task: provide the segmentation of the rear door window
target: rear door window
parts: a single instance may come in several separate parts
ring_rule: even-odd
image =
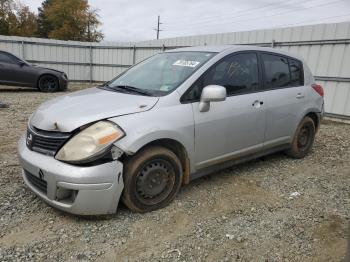
[[[291,83],[288,59],[284,57],[276,55],[268,54],[263,53],[261,56],[263,61],[263,65],[265,74],[265,80],[264,89],[275,89],[279,88],[288,87]]]
[[[12,59],[10,58],[12,57],[7,54],[2,52],[0,52],[0,62],[3,63],[13,63]]]
[[[15,64],[17,61],[17,59],[16,59],[12,56],[6,53],[2,52],[0,52],[0,62],[3,63],[10,63]]]
[[[264,69],[264,88],[265,90],[301,86],[304,84],[303,75],[303,70],[302,63],[298,60],[278,55],[273,54],[261,53],[262,65]]]

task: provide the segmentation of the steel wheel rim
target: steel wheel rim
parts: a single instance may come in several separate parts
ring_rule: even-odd
[[[304,151],[307,149],[310,143],[311,131],[310,127],[306,126],[303,126],[300,130],[298,136],[297,143],[299,150]]]
[[[173,166],[169,161],[162,159],[156,159],[150,161],[145,164],[137,174],[136,183],[136,195],[140,202],[146,205],[153,205],[158,204],[165,200],[169,196],[173,189],[175,184],[175,170]]]

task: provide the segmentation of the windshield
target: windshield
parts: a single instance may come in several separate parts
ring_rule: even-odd
[[[124,73],[108,83],[109,88],[118,87],[130,87],[144,91],[156,96],[166,95],[175,89],[212,57],[217,53],[210,52],[171,52],[167,53],[163,53],[155,55],[131,68]]]

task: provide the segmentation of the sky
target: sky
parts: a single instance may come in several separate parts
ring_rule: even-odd
[[[91,6],[98,9],[102,24],[101,29],[105,36],[105,41],[113,41],[126,42],[156,39],[157,18],[160,14],[161,27],[160,38],[167,38],[203,34],[243,31],[321,23],[326,23],[350,21],[350,0],[243,0],[138,0],[88,0]],[[38,0],[20,0],[36,12],[42,1]]]

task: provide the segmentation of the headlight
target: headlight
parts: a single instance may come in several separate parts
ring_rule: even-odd
[[[111,122],[107,121],[101,121],[92,125],[81,131],[76,135],[71,138],[59,151],[56,155],[55,158],[59,160],[70,162],[84,162],[94,158],[94,157],[104,153],[107,148],[116,141],[120,139],[125,135],[123,131],[115,124]]]

